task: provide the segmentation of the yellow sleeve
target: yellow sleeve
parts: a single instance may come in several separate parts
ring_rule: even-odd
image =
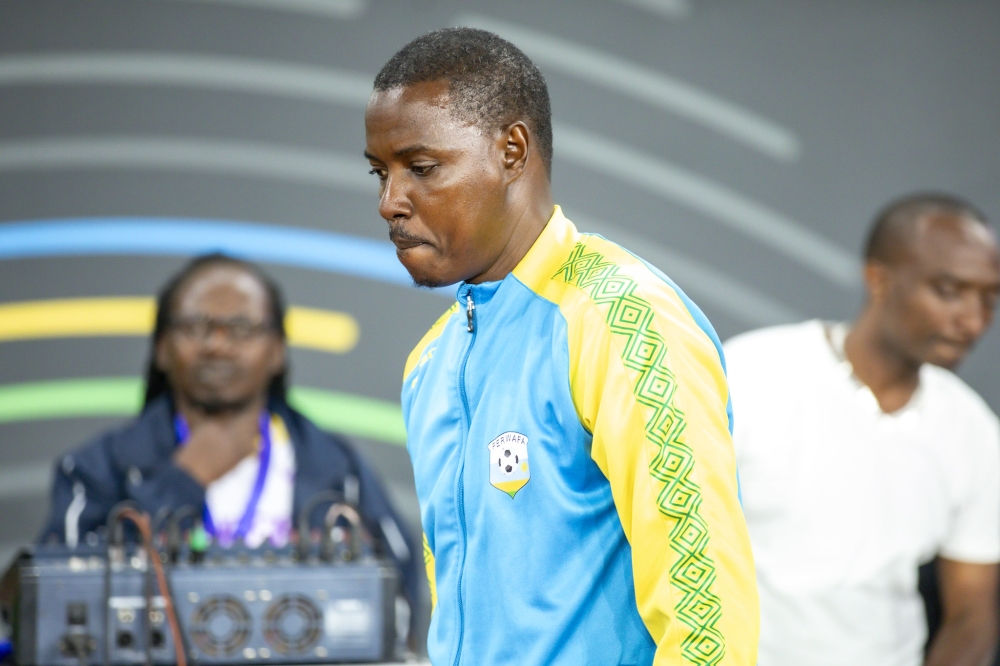
[[[404,381],[416,368],[429,360],[430,356],[426,353],[428,346],[440,336],[448,320],[458,310],[458,304],[456,301],[452,306],[441,315],[414,348],[409,355],[404,369],[403,378]]]
[[[403,376],[404,386],[407,378],[419,367],[432,357],[434,348],[430,346],[441,334],[448,320],[458,309],[457,302],[441,315],[411,352],[406,363]],[[422,534],[423,554],[427,579],[429,587],[432,611],[436,608],[437,598],[435,558],[427,537],[426,533]],[[416,377],[412,382],[416,383]]]
[[[436,561],[425,532],[423,535],[423,553],[427,578],[430,591],[430,597],[432,609],[432,614],[436,606],[437,599],[436,580]]]
[[[738,498],[734,450],[726,413],[728,390],[718,351],[675,292],[641,264],[618,265],[635,258],[624,256],[584,275],[570,275],[559,305],[567,321],[572,395],[581,421],[593,436],[591,456],[609,480],[618,514],[632,549],[634,582],[639,613],[657,646],[655,664],[753,666],[756,662],[759,610],[753,562],[747,529]],[[600,241],[597,265],[620,248],[602,240],[587,242],[588,246]]]

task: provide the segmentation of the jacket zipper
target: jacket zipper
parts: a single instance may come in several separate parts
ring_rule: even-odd
[[[465,379],[466,367],[476,338],[475,315],[475,306],[471,287],[467,295],[467,311],[468,331],[472,336],[465,354],[460,371],[459,382],[460,393],[465,413],[467,433],[462,452],[460,472],[458,482],[458,496],[457,503],[462,542],[462,557],[457,586],[459,617],[459,632],[454,666],[460,665],[464,636],[464,619],[463,582],[467,540],[466,521],[464,507],[464,476],[465,456],[468,443],[468,435],[471,428],[471,412],[467,395]]]

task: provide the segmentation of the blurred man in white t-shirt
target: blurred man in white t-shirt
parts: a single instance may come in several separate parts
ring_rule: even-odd
[[[893,203],[877,217],[867,245],[864,270],[868,301],[853,325],[812,321],[739,335],[725,345],[735,417],[735,437],[745,513],[755,554],[761,603],[760,666],[980,666],[990,662],[997,640],[998,563],[1000,559],[1000,427],[996,416],[972,389],[951,372],[988,328],[1000,290],[1000,257],[995,236],[982,215],[967,203],[942,195],[916,195]],[[918,566],[936,557],[944,620],[925,657],[926,621],[917,586]]]

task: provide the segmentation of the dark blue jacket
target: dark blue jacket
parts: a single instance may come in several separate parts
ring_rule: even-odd
[[[165,396],[149,404],[135,420],[122,428],[102,435],[57,462],[51,500],[51,514],[39,540],[66,541],[67,512],[78,513],[78,539],[82,539],[105,524],[109,512],[119,501],[132,500],[153,517],[164,508],[176,509],[186,505],[203,506],[206,490],[172,461],[176,446],[171,405]],[[330,489],[344,493],[345,480],[353,476],[359,485],[358,507],[369,531],[379,542],[382,551],[397,561],[402,573],[404,591],[413,606],[418,598],[421,545],[412,538],[393,509],[374,470],[342,437],[322,431],[300,413],[281,402],[272,402],[270,409],[284,420],[295,452],[296,468],[292,521],[297,520],[303,505],[318,493]],[[327,504],[312,512],[310,522],[313,527],[321,526]],[[82,493],[85,502],[73,500]],[[407,547],[400,549],[400,535]],[[391,534],[394,525],[399,534]]]

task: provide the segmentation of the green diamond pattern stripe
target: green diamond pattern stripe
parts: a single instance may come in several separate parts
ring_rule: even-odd
[[[633,392],[638,402],[652,411],[645,427],[647,440],[659,451],[650,464],[650,475],[662,485],[657,499],[659,511],[671,521],[670,544],[677,557],[670,571],[671,584],[680,596],[675,608],[678,619],[690,630],[681,647],[685,661],[698,666],[714,666],[720,663],[725,653],[725,640],[718,627],[722,611],[720,598],[712,591],[716,576],[715,563],[708,553],[709,535],[707,525],[700,514],[701,491],[692,474],[695,462],[693,451],[684,440],[685,416],[675,405],[676,378],[666,364],[666,343],[655,329],[653,307],[636,294],[637,282],[619,272],[619,266],[596,251],[589,251],[585,244],[579,242],[553,278],[578,287],[601,309],[613,335],[619,343],[623,364],[637,374]]]

